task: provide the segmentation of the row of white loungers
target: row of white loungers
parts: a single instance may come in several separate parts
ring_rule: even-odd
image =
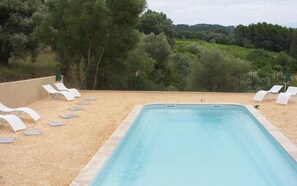
[[[68,101],[74,100],[76,98],[74,97],[79,97],[81,96],[78,90],[74,88],[69,89],[62,83],[56,83],[53,85],[55,85],[58,90],[57,90],[50,85],[49,84],[41,86],[47,91],[47,92],[49,96],[50,100],[52,98],[56,98],[60,95],[64,96]]]
[[[42,117],[36,112],[30,108],[26,107],[12,108],[10,108],[1,103],[0,104],[0,119],[6,121],[10,126],[13,130],[15,132],[19,130],[21,130],[26,129],[26,125],[23,122],[17,115],[22,114],[20,113],[25,113],[28,115],[36,122]],[[2,115],[2,113],[16,113],[16,115]]]
[[[25,126],[24,122],[17,116],[22,113],[26,113],[28,115],[36,122],[42,117],[36,112],[30,108],[26,107],[10,108],[1,103],[0,104],[0,124],[9,124],[11,128],[12,128],[14,132],[26,129],[26,124]],[[58,96],[59,95],[63,95],[68,101],[70,100],[74,100],[76,96],[77,97],[81,96],[78,90],[73,88],[72,89],[68,89],[63,83],[55,83],[56,88],[57,87],[58,91],[55,89],[50,85],[43,85],[43,88],[48,92],[49,96],[54,98]],[[16,115],[10,115],[12,114],[7,115],[3,115],[5,112],[5,114],[10,113],[16,113]]]
[[[295,96],[297,95],[297,87],[289,86],[286,92],[280,93],[279,93],[283,86],[281,85],[274,85],[271,89],[267,91],[263,90],[258,91],[256,94],[253,99],[256,101],[262,102],[267,94],[269,95],[274,94],[280,94],[277,96],[276,103],[281,104],[287,105],[290,98],[290,97]]]

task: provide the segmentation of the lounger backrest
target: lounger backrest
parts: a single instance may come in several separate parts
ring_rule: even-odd
[[[293,94],[297,94],[297,87],[289,86],[286,92],[287,93]]]
[[[55,87],[56,86],[58,90],[67,90],[67,87],[64,87],[66,86],[62,83],[55,83]]]
[[[42,85],[42,86],[48,93],[52,94],[56,94],[57,93],[57,89],[56,91],[51,85]]]
[[[274,85],[269,91],[269,92],[274,93],[278,93],[281,89],[283,86],[281,85]]]
[[[0,111],[9,112],[11,109],[7,107],[1,103],[0,104]]]
[[[19,130],[26,129],[26,127],[22,120],[16,116],[14,115],[0,115],[0,119],[6,120],[10,126],[11,126],[14,131],[15,132]]]

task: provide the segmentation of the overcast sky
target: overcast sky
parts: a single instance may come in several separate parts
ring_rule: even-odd
[[[187,24],[192,25],[201,23],[214,24],[220,24],[226,26],[233,25],[235,26],[239,24],[247,25],[252,23],[265,22],[284,26],[297,28],[297,0],[147,0],[148,8],[154,11],[165,13],[173,22],[175,24]]]

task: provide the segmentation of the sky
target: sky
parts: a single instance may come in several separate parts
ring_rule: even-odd
[[[265,22],[293,28],[297,28],[297,0],[146,0],[147,2],[148,8],[154,11],[165,13],[173,22],[173,24],[184,24],[193,25],[202,23],[213,24],[218,24],[226,26],[236,26],[240,24],[247,25],[252,23]]]

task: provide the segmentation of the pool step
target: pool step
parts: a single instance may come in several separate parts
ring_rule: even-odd
[[[176,108],[178,106],[174,105],[165,105],[166,108]]]
[[[212,105],[213,108],[222,108],[224,106],[222,105]]]

